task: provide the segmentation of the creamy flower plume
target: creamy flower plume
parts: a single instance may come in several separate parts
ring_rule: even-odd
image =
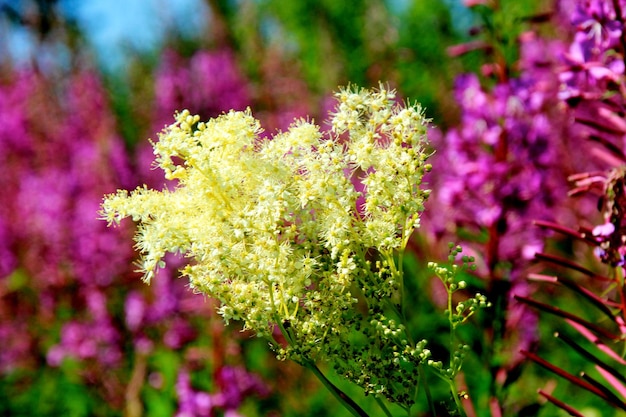
[[[276,325],[287,339],[287,346],[276,345],[279,355],[301,362],[338,356],[346,336],[363,320],[355,307],[359,297],[365,297],[368,308],[378,322],[390,323],[380,308],[397,292],[402,280],[394,255],[403,252],[413,230],[419,226],[419,216],[429,192],[420,187],[428,155],[426,148],[426,121],[420,106],[399,106],[393,92],[382,87],[378,90],[345,89],[336,94],[338,105],[331,121],[333,130],[325,136],[315,124],[300,119],[288,130],[268,139],[260,138],[261,127],[249,112],[230,112],[204,123],[186,111],[177,114],[175,123],[164,130],[154,148],[157,164],[164,170],[166,178],[179,181],[175,190],[154,191],[144,187],[107,196],[103,204],[103,218],[116,223],[127,216],[139,223],[136,239],[146,280],[150,280],[167,252],[181,252],[191,260],[183,271],[194,290],[218,299],[224,320],[243,320],[245,327],[270,338]],[[403,329],[395,330],[402,362],[419,362],[419,348],[401,342]],[[359,365],[357,380],[370,372]],[[374,386],[378,376],[374,373],[367,378]]]

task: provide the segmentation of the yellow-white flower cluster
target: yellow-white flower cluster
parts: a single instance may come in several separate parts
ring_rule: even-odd
[[[302,120],[296,121],[287,132],[280,133],[269,139],[260,139],[261,127],[249,112],[230,112],[204,123],[187,111],[176,114],[176,122],[162,131],[158,142],[153,144],[158,166],[164,170],[166,179],[178,180],[175,190],[154,191],[141,187],[130,193],[123,191],[105,197],[102,213],[106,220],[116,223],[128,216],[139,224],[136,238],[146,280],[150,280],[168,252],[179,252],[191,259],[182,272],[195,290],[221,300],[220,312],[226,320],[243,320],[245,327],[270,338],[275,327],[279,327],[287,339],[288,347],[277,347],[282,355],[298,360],[315,360],[329,356],[345,338],[349,327],[355,323],[358,292],[387,296],[397,289],[399,277],[392,266],[394,253],[404,250],[410,235],[419,224],[419,216],[429,191],[419,188],[427,165],[426,135],[427,123],[419,106],[402,106],[396,103],[394,92],[381,87],[376,90],[346,88],[337,93],[338,105],[331,115],[332,131],[323,134],[315,124]],[[386,259],[380,272],[370,261],[373,255]]]

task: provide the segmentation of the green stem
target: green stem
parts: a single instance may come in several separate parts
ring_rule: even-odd
[[[448,311],[450,327],[450,363],[451,368],[454,361],[454,354],[456,339],[456,323],[454,320],[452,309],[452,301],[453,292],[447,284],[446,287],[448,294]],[[458,394],[455,381],[456,375],[460,369],[454,369],[453,375],[450,376],[447,380],[458,411],[460,416],[465,417],[466,415]]]
[[[387,408],[383,401],[377,396],[374,397],[380,407],[387,417],[392,417],[392,415]]]
[[[448,295],[447,305],[448,313],[448,318],[450,325],[450,347],[449,345],[450,353],[450,362],[452,365],[453,361],[454,347],[456,339],[456,321],[455,323],[452,307],[452,301],[453,292],[447,284],[445,284]]]
[[[338,388],[329,380],[325,376],[317,366],[312,362],[307,362],[303,364],[306,368],[310,369],[323,384],[340,402],[349,411],[356,417],[369,417],[367,413],[342,391]]]
[[[425,370],[421,362],[418,366],[418,370],[422,384],[424,388],[427,399],[428,404],[432,415],[436,417],[436,411],[434,405],[434,404],[431,393],[426,380],[425,374]]]
[[[466,417],[466,415],[464,411],[464,408],[461,402],[457,391],[456,386],[454,379],[455,378],[449,378],[448,381],[450,388],[451,393],[453,397],[458,411],[460,416],[462,417]]]

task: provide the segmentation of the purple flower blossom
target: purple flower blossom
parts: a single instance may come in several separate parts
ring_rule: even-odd
[[[562,86],[559,96],[562,100],[570,100],[579,98],[588,99],[601,98],[610,87],[616,84],[624,73],[624,53],[613,53],[620,45],[623,32],[623,16],[617,16],[614,4],[618,4],[622,8],[626,5],[621,1],[591,0],[577,2],[571,16],[571,24],[575,28],[573,41],[568,50],[563,56],[566,69],[560,72],[559,76]]]
[[[45,356],[48,366],[59,367],[68,359],[76,364],[75,376],[92,384],[105,401],[117,408],[123,408],[124,394],[134,390],[130,375],[123,374],[157,350],[170,349],[189,353],[189,344],[207,330],[205,325],[214,313],[213,304],[189,291],[184,281],[177,278],[175,272],[184,260],[171,257],[151,287],[144,285],[133,270],[132,232],[130,222],[111,229],[98,216],[102,195],[144,183],[154,186],[171,186],[151,177],[143,149],[137,149],[135,165],[140,176],[133,170],[126,147],[118,133],[115,120],[99,77],[95,72],[79,69],[58,77],[27,70],[7,74],[0,83],[0,162],[11,175],[0,176],[3,193],[0,197],[0,339],[4,343],[0,355],[0,376],[17,369],[40,366],[38,359]],[[251,103],[248,83],[238,70],[233,53],[224,50],[216,52],[201,51],[188,60],[172,55],[165,60],[158,73],[154,119],[159,123],[169,122],[174,111],[186,107],[210,117],[232,108],[243,109]],[[231,385],[226,396],[221,394],[223,387],[217,383],[216,394],[194,392],[191,400],[201,416],[218,405],[227,413],[234,414],[245,395],[257,395],[252,383],[242,375],[219,379]],[[147,368],[145,382],[160,390],[166,383],[156,370]],[[230,350],[217,346],[211,353],[218,363]],[[228,338],[221,328],[211,329],[215,338]],[[182,362],[192,361],[185,355]]]
[[[558,111],[554,83],[528,76],[511,80],[505,84],[498,84],[489,92],[482,89],[477,76],[471,74],[458,77],[455,89],[457,100],[461,108],[461,124],[448,132],[439,144],[440,154],[433,164],[435,168],[434,177],[437,203],[451,217],[439,216],[441,231],[462,228],[477,232],[488,231],[493,239],[497,237],[498,245],[487,256],[486,262],[494,268],[496,262],[510,262],[514,271],[541,246],[541,236],[536,228],[531,227],[532,220],[545,219],[551,215],[551,207],[566,197],[565,175],[558,171],[560,152],[558,137],[563,133],[563,115]]]
[[[125,303],[125,319],[127,328],[131,331],[134,332],[138,331],[144,319],[146,312],[146,302],[142,294],[138,291],[132,291],[126,296]]]
[[[598,242],[594,252],[603,262],[616,266],[625,264],[626,246],[622,243],[626,225],[624,221],[626,205],[623,200],[624,178],[622,166],[626,163],[626,124],[623,116],[626,112],[624,66],[626,56],[624,30],[626,1],[620,0],[612,1],[588,0],[578,2],[570,12],[572,41],[568,53],[563,54],[565,65],[559,69],[559,76],[564,85],[560,95],[572,116],[580,141],[588,149],[589,161],[577,167],[579,172],[588,173],[575,175],[575,188],[573,192],[577,194],[599,188],[603,195],[600,205],[603,217],[600,225],[593,228],[591,235]],[[593,217],[586,215],[587,222],[598,223]]]
[[[432,140],[437,150],[433,162],[433,171],[429,181],[434,192],[425,214],[429,218],[421,224],[432,224],[437,234],[449,241],[461,238],[465,250],[476,255],[478,272],[484,280],[488,299],[500,307],[498,316],[492,320],[501,324],[501,334],[494,329],[488,333],[506,353],[532,348],[538,337],[536,315],[526,306],[513,301],[513,295],[528,295],[532,290],[525,279],[534,254],[542,250],[545,231],[533,225],[534,220],[558,220],[572,216],[565,202],[567,198],[567,175],[571,173],[568,163],[577,161],[579,151],[567,148],[567,139],[571,136],[568,111],[559,100],[558,59],[564,50],[563,42],[546,41],[529,32],[520,36],[520,61],[516,65],[521,71],[517,76],[495,81],[489,88],[485,88],[476,74],[459,75],[455,85],[455,97],[460,108],[459,124]],[[495,371],[497,382],[504,382],[524,358],[514,353]]]
[[[161,65],[157,71],[155,84],[156,100],[156,127],[159,131],[165,124],[169,124],[174,113],[183,109],[187,109],[193,114],[200,114],[204,120],[216,116],[231,109],[244,110],[250,103],[250,95],[246,81],[237,66],[234,55],[228,49],[218,51],[198,51],[190,59],[185,59],[173,51],[166,51],[163,56]]]
[[[187,417],[194,416],[201,417],[214,415],[215,411],[221,411],[229,415],[237,415],[237,410],[241,405],[244,399],[252,395],[263,397],[269,393],[267,386],[255,375],[249,373],[244,369],[239,367],[223,366],[217,371],[215,382],[219,390],[215,393],[211,394],[201,391],[197,391],[192,388],[189,372],[183,369],[179,372],[176,384],[179,406],[176,417]]]
[[[68,357],[81,360],[93,360],[106,367],[116,366],[122,358],[122,353],[118,347],[118,343],[120,336],[118,332],[109,320],[96,320],[92,322],[81,323],[74,321],[68,323],[63,326],[60,343],[51,348],[47,355],[48,363],[52,366],[57,366],[61,364],[62,360]]]
[[[10,328],[12,319],[17,316],[26,323],[37,322],[40,327],[50,324],[59,308],[84,306],[88,314],[70,322],[63,331],[58,349],[52,348],[49,356],[51,363],[58,363],[65,356],[96,359],[109,366],[120,361],[119,338],[103,300],[102,287],[109,285],[115,277],[126,272],[133,253],[128,238],[130,231],[127,226],[113,231],[96,218],[102,195],[130,182],[130,170],[123,144],[115,132],[115,124],[106,106],[105,93],[95,74],[89,71],[73,73],[52,92],[52,80],[34,71],[25,70],[16,74],[0,85],[0,119],[6,128],[0,131],[0,161],[11,174],[0,177],[3,192],[0,196],[0,233],[8,237],[0,242],[2,299],[14,299],[0,310],[0,331]],[[27,361],[39,344],[37,334],[14,330],[5,340],[8,349],[16,348],[0,358],[0,369],[6,370]],[[10,273],[23,277],[23,285],[34,289],[35,297],[20,292],[21,288],[5,287]],[[97,340],[78,340],[76,335],[81,325],[98,334]],[[81,284],[78,291],[70,290],[77,283]]]
[[[0,83],[0,125],[4,127],[0,132],[0,141],[3,145],[0,149],[0,159],[3,163],[7,163],[10,156],[16,154],[24,155],[29,153],[32,149],[33,143],[33,139],[29,131],[29,113],[26,105],[37,90],[40,87],[41,83],[34,72],[25,70],[15,74],[9,81],[3,84]]]
[[[587,0],[578,2],[571,16],[571,23],[576,29],[576,33],[573,44],[578,49],[581,51],[581,55],[587,58],[594,57],[618,46],[622,35],[622,26],[616,18],[617,17],[613,2],[605,0]]]
[[[608,222],[606,223],[595,227],[592,231],[592,235],[598,237],[609,237],[615,231],[615,227],[612,223]]]
[[[14,237],[10,232],[10,228],[7,223],[7,219],[3,217],[0,217],[0,279],[7,276],[17,268],[17,258],[12,249],[14,242]]]
[[[216,379],[221,389],[223,408],[227,410],[235,410],[239,407],[246,397],[252,394],[264,396],[269,393],[268,387],[255,375],[251,374],[241,367],[223,366],[219,371]]]

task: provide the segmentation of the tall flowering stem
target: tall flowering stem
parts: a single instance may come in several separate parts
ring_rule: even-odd
[[[548,270],[541,274],[532,274],[528,277],[533,281],[575,293],[589,307],[582,311],[567,305],[556,307],[551,300],[549,305],[536,296],[532,298],[517,296],[518,300],[534,307],[543,313],[559,317],[570,326],[561,329],[553,336],[593,368],[574,375],[561,368],[557,361],[544,359],[533,351],[523,351],[526,357],[574,385],[593,399],[598,399],[621,412],[626,411],[626,380],[623,375],[626,368],[626,290],[624,284],[626,225],[626,179],[624,141],[626,126],[623,120],[626,92],[624,76],[626,51],[626,37],[624,33],[624,8],[626,4],[623,0],[605,1],[575,1],[567,17],[572,40],[566,52],[562,54],[563,64],[557,72],[560,83],[559,98],[570,114],[580,141],[591,156],[592,163],[577,165],[578,171],[587,171],[569,177],[575,185],[569,195],[576,196],[593,193],[600,196],[597,206],[601,213],[602,223],[592,227],[598,222],[587,212],[581,226],[574,230],[549,222],[539,222],[540,227],[551,229],[591,249],[601,263],[584,264],[576,259],[564,259],[556,255],[540,253],[535,256]],[[573,415],[584,415],[573,406],[541,390],[540,394],[553,404]]]
[[[534,290],[525,278],[532,264],[534,254],[542,250],[546,231],[532,226],[534,220],[552,221],[573,216],[565,203],[567,192],[567,175],[576,172],[571,168],[579,159],[578,147],[567,142],[578,136],[571,131],[569,115],[559,97],[562,87],[556,69],[563,64],[557,59],[564,50],[563,42],[541,38],[534,29],[552,15],[530,11],[529,2],[503,2],[497,1],[464,2],[481,17],[481,25],[474,30],[482,39],[451,48],[450,52],[457,56],[481,49],[487,58],[479,73],[463,74],[457,77],[454,93],[459,107],[459,123],[446,131],[433,163],[435,190],[433,197],[446,214],[432,220],[440,223],[437,232],[449,241],[451,233],[477,255],[477,275],[484,280],[484,291],[494,304],[493,315],[483,325],[485,363],[491,364],[484,370],[491,375],[488,396],[472,398],[476,405],[490,408],[495,415],[521,412],[526,405],[521,401],[510,401],[516,394],[511,384],[518,379],[525,361],[519,350],[532,348],[540,334],[535,312],[527,306],[516,302],[512,295],[529,295]],[[529,12],[520,20],[519,11],[527,6]],[[519,13],[510,13],[517,8]]]
[[[458,339],[456,333],[457,327],[465,322],[481,308],[492,307],[485,296],[479,293],[473,297],[454,305],[453,296],[457,291],[464,290],[467,286],[466,281],[459,281],[457,275],[466,270],[475,271],[474,257],[464,255],[461,259],[462,263],[460,266],[454,263],[457,257],[462,251],[461,246],[450,244],[449,266],[442,266],[436,263],[429,263],[429,268],[433,270],[445,288],[447,296],[447,307],[446,312],[450,328],[450,354],[448,368],[444,367],[443,362],[430,359],[426,362],[436,373],[442,379],[448,384],[453,398],[459,413],[463,415],[463,407],[460,400],[465,394],[459,393],[456,387],[455,380],[461,369],[464,357],[471,348],[465,344],[458,344]]]
[[[377,91],[347,87],[336,94],[338,103],[331,119],[332,130],[325,136],[312,122],[301,120],[272,138],[261,138],[261,127],[248,111],[232,111],[205,123],[185,110],[176,116],[176,122],[164,130],[154,148],[157,164],[164,170],[166,178],[179,181],[175,190],[155,191],[142,186],[131,193],[121,190],[104,198],[102,216],[111,223],[118,223],[127,216],[138,222],[137,245],[143,256],[141,263],[147,282],[152,278],[168,251],[181,253],[191,260],[181,273],[189,278],[192,289],[220,300],[219,312],[225,320],[241,320],[245,328],[269,339],[279,358],[292,360],[314,371],[326,385],[327,381],[315,364],[321,361],[331,364],[335,371],[379,399],[385,398],[409,411],[415,401],[419,366],[428,356],[424,341],[415,343],[405,326],[402,257],[412,232],[419,226],[420,215],[429,192],[421,187],[423,175],[429,170],[426,132],[427,122],[419,105],[398,106],[393,92],[381,86]],[[363,411],[328,383],[328,388],[357,416]]]

